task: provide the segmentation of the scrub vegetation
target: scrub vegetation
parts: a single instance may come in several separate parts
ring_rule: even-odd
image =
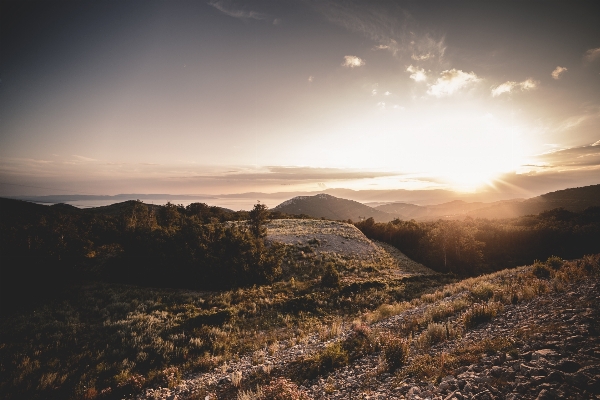
[[[295,244],[266,241],[267,216],[284,218],[259,205],[252,213],[233,212],[200,204],[157,207],[134,201],[102,209],[78,210],[64,205],[49,207],[2,200],[2,301],[0,355],[0,397],[8,399],[117,398],[132,396],[150,387],[175,387],[190,374],[225,368],[245,354],[252,354],[252,363],[259,368],[249,376],[232,370],[227,388],[229,398],[306,398],[300,386],[372,354],[381,354],[381,373],[389,371],[401,376],[415,376],[436,380],[450,369],[494,348],[510,350],[510,342],[473,343],[450,354],[429,355],[428,349],[461,337],[466,331],[493,319],[507,305],[529,300],[545,292],[562,290],[566,284],[598,273],[598,257],[590,256],[578,262],[567,262],[555,256],[527,267],[459,280],[456,275],[440,273],[406,275],[394,273],[397,266],[385,258],[356,258],[318,250],[320,239]],[[265,358],[290,347],[317,341],[324,346],[277,370],[265,363]],[[380,324],[399,313],[410,313],[399,328],[391,330]],[[586,210],[590,222],[582,228],[594,234],[596,214]],[[312,230],[318,224],[333,228],[329,221],[315,221]],[[297,222],[307,230],[310,224]]]

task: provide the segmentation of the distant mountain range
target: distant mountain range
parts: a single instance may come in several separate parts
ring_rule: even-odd
[[[580,211],[591,206],[600,206],[600,185],[593,185],[584,187],[567,189],[549,193],[528,199],[507,200],[490,203],[456,200],[436,205],[426,206],[421,206],[404,202],[397,202],[371,207],[355,201],[336,197],[323,193],[312,196],[297,196],[278,205],[273,210],[291,214],[305,214],[315,218],[324,218],[340,220],[352,219],[354,222],[364,218],[372,217],[379,222],[387,222],[396,218],[403,219],[427,220],[443,218],[451,219],[469,216],[476,218],[509,218],[532,214],[537,214],[543,211],[561,207],[571,211]]]

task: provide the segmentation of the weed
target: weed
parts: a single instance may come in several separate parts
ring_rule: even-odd
[[[469,329],[474,327],[482,323],[488,322],[496,316],[498,312],[503,309],[502,304],[497,302],[490,302],[486,303],[477,303],[472,306],[463,313],[461,317],[463,323],[465,328]]]
[[[534,275],[538,278],[543,279],[547,279],[551,277],[553,273],[553,269],[549,266],[536,260],[536,261],[533,266],[532,271],[533,275]]]
[[[451,330],[447,324],[434,323],[430,323],[417,339],[417,343],[418,347],[423,348],[427,348],[431,346],[446,340],[451,336],[450,332]]]
[[[262,393],[261,400],[309,400],[309,398],[305,392],[301,391],[295,383],[285,378],[277,378],[267,385],[262,387]]]
[[[383,355],[387,366],[390,371],[393,371],[403,366],[406,362],[408,358],[410,346],[410,342],[406,339],[404,339],[390,335],[389,335],[382,340],[384,342],[383,349]]]

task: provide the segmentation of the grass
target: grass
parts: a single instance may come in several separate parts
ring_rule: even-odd
[[[130,396],[149,386],[175,387],[186,373],[210,370],[245,353],[252,354],[252,363],[262,367],[267,356],[275,354],[283,348],[304,342],[313,335],[323,341],[333,339],[352,324],[352,331],[344,340],[330,344],[283,373],[297,382],[326,374],[366,355],[381,353],[389,370],[396,370],[398,375],[436,379],[456,367],[497,349],[510,349],[511,344],[498,338],[491,342],[461,344],[448,354],[428,353],[429,349],[444,341],[458,341],[464,331],[491,320],[508,304],[526,301],[550,291],[561,291],[569,284],[600,273],[599,256],[590,256],[569,263],[553,257],[540,265],[504,271],[456,282],[452,277],[442,275],[392,279],[382,277],[377,269],[367,273],[361,269],[354,274],[340,267],[340,288],[322,287],[319,274],[303,278],[304,272],[322,267],[328,261],[327,257],[298,266],[292,257],[290,267],[303,273],[274,284],[219,292],[195,292],[187,290],[141,288],[133,286],[99,283],[76,286],[21,315],[4,316],[0,329],[0,398],[85,398]],[[268,390],[274,370],[257,369],[256,376],[230,376],[239,398],[275,393],[278,386],[301,397],[290,382],[281,382]],[[412,308],[421,310],[392,332],[374,328],[369,325]],[[551,270],[549,276],[536,272],[538,268]],[[291,257],[297,254],[293,248],[288,250]]]
[[[106,396],[121,397],[137,393],[145,387],[158,385],[174,386],[185,373],[207,371],[241,354],[258,352],[273,354],[282,346],[291,346],[304,341],[312,334],[318,334],[322,341],[336,336],[354,320],[376,310],[383,304],[400,304],[439,284],[434,278],[386,280],[385,285],[373,285],[368,282],[377,282],[379,271],[353,275],[344,270],[339,289],[323,288],[318,273],[313,278],[298,276],[268,285],[217,292],[197,292],[179,289],[156,289],[117,284],[93,283],[73,287],[19,315],[3,316],[0,332],[0,397],[36,399],[98,397]],[[313,270],[324,263],[313,260]],[[256,362],[261,362],[259,353]]]

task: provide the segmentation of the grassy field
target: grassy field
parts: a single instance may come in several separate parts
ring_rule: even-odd
[[[452,281],[453,277],[437,274],[411,277],[403,273],[396,259],[377,246],[372,245],[354,226],[344,224],[347,229],[338,229],[328,221],[316,221],[305,225],[293,242],[285,246],[284,275],[282,280],[273,284],[218,292],[200,292],[178,289],[163,289],[94,282],[70,287],[16,315],[3,316],[0,349],[1,398],[76,398],[119,397],[135,393],[145,387],[155,385],[174,386],[185,373],[205,371],[239,355],[279,344],[289,346],[302,342],[309,334],[320,333],[325,337],[332,327],[376,312],[382,304],[395,304],[411,300],[440,285]],[[325,241],[330,243],[361,241],[371,250],[358,256],[327,245]],[[289,221],[285,227],[273,227],[272,233],[289,236],[298,223]],[[332,283],[322,280],[327,271],[334,271],[339,280]]]

